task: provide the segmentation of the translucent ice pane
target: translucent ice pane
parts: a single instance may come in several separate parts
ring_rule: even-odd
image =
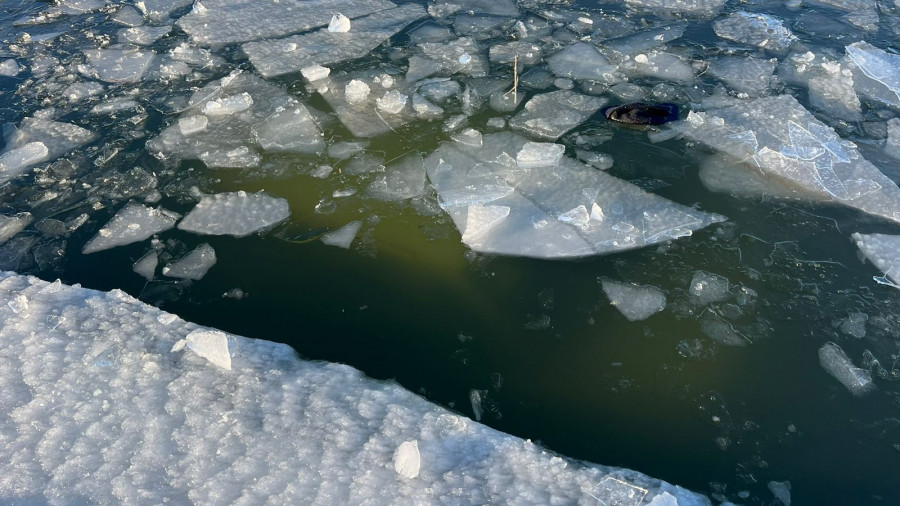
[[[236,237],[243,237],[272,227],[290,217],[290,211],[287,200],[270,196],[264,193],[249,194],[241,191],[232,193],[222,193],[204,197],[185,217],[178,225],[179,229],[199,234],[212,235],[230,235]]]
[[[173,228],[180,215],[161,209],[151,208],[137,203],[131,202],[118,212],[84,247],[82,253],[87,254],[144,240],[160,232]]]

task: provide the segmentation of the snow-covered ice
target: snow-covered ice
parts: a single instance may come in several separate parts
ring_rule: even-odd
[[[180,230],[207,235],[230,235],[236,237],[243,237],[272,227],[287,219],[291,215],[287,200],[271,196],[262,192],[250,194],[242,191],[205,196],[184,218],[177,226]]]
[[[625,283],[604,279],[602,283],[602,288],[610,302],[616,308],[630,321],[642,321],[666,308],[666,296],[659,288],[652,286],[645,286],[629,283]]]
[[[680,205],[644,191],[633,185],[564,156],[552,164],[529,168],[518,167],[515,157],[529,141],[516,133],[502,132],[483,135],[483,145],[477,147],[457,142],[445,142],[425,160],[426,169],[433,187],[437,190],[441,206],[452,218],[463,235],[463,241],[475,251],[510,255],[549,258],[579,257],[629,249],[690,235],[692,231],[723,220],[722,216],[706,213]],[[471,229],[467,222],[471,215],[478,225]]]
[[[869,391],[874,388],[874,384],[868,371],[855,366],[845,353],[837,344],[829,342],[822,346],[818,352],[820,365],[831,375],[845,386],[853,395],[861,395]]]
[[[167,264],[162,270],[162,274],[165,276],[183,279],[198,280],[202,279],[213,265],[214,266],[217,260],[214,249],[209,244],[205,243],[200,245],[183,257]]]
[[[86,254],[92,253],[145,240],[153,235],[173,228],[180,215],[161,208],[153,208],[134,202],[129,202],[90,240],[84,246],[82,252]]]
[[[289,346],[230,335],[183,321],[118,291],[105,293],[4,273],[0,275],[0,337],[0,352],[5,357],[0,372],[6,394],[1,401],[8,420],[0,428],[10,458],[0,460],[0,497],[61,505],[88,497],[96,503],[303,503],[318,497],[331,504],[421,501],[428,503],[557,503],[594,504],[630,487],[643,490],[647,500],[686,506],[709,505],[706,498],[636,472],[566,459],[529,442],[499,432],[430,403],[394,383],[369,379],[349,366],[300,360]],[[18,314],[5,304],[19,296],[29,302]]]
[[[852,238],[863,255],[884,273],[884,277],[875,277],[881,282],[886,284],[892,282],[900,288],[900,235],[874,234],[853,233]]]

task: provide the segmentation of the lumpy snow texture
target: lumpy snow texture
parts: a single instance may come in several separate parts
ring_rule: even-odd
[[[184,504],[597,504],[597,498],[609,504],[635,495],[665,504],[708,505],[703,497],[636,472],[563,459],[527,441],[501,433],[436,406],[392,383],[371,380],[348,366],[299,360],[289,346],[214,332],[137,301],[121,291],[101,292],[0,272],[0,378],[2,382],[0,430],[0,503]]]

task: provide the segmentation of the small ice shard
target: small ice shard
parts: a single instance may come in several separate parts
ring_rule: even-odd
[[[520,151],[516,154],[516,161],[519,168],[528,169],[528,168],[552,166],[557,164],[563,156],[565,152],[565,146],[561,144],[541,142],[527,142]]]
[[[510,208],[506,206],[474,204],[468,207],[465,231],[462,235],[462,241],[468,244],[479,239],[482,236],[501,223],[509,216]]]
[[[0,64],[0,76],[4,76],[9,77],[16,76],[21,70],[15,59],[4,59]]]
[[[878,283],[894,286],[900,288],[900,235],[872,234],[853,233],[852,238],[863,255],[885,274],[883,276],[874,278]]]
[[[409,479],[416,478],[419,474],[421,461],[417,440],[402,442],[395,451],[393,457],[395,471],[404,478]]]
[[[340,13],[333,15],[330,22],[328,26],[328,31],[332,33],[344,33],[349,32],[351,28],[351,24],[350,19],[346,16]]]
[[[133,264],[133,271],[149,281],[153,279],[159,262],[157,250],[151,249]]]
[[[767,485],[769,489],[778,500],[785,506],[791,506],[791,499],[790,495],[791,489],[791,485],[789,481],[777,482],[779,481],[770,481]]]
[[[2,244],[20,232],[33,221],[33,217],[31,213],[25,212],[24,212],[11,216],[0,215],[0,244]]]
[[[361,103],[367,100],[370,90],[369,86],[364,82],[357,79],[352,79],[345,87],[344,93],[345,99],[350,105],[353,105]]]
[[[624,283],[607,280],[602,280],[602,289],[612,304],[630,321],[642,321],[665,309],[667,303],[665,294],[658,288],[653,286],[645,286],[629,283]]]
[[[212,235],[230,235],[236,237],[242,237],[271,228],[291,216],[288,202],[284,199],[271,196],[263,192],[248,194],[242,191],[228,193],[222,193],[203,197],[199,203],[185,217],[178,225],[179,229],[199,234]]]
[[[89,241],[85,245],[82,252],[88,254],[145,240],[153,235],[173,228],[179,215],[161,208],[151,208],[135,202],[131,202],[122,209]]]
[[[318,80],[324,79],[329,76],[331,71],[330,68],[320,65],[317,64],[302,68],[300,72],[305,79],[310,82],[320,81]]]
[[[689,289],[689,293],[698,305],[704,306],[712,303],[719,302],[727,298],[730,294],[729,287],[729,279],[715,274],[703,271],[697,271],[692,278]]]
[[[217,259],[214,249],[208,244],[204,243],[199,246],[182,258],[166,265],[162,270],[162,274],[169,277],[184,279],[198,280],[202,279],[211,267],[216,263]]]
[[[23,314],[28,310],[29,304],[28,297],[22,294],[19,294],[7,302],[8,307],[16,314]]]
[[[584,205],[580,205],[566,212],[560,214],[556,217],[560,222],[572,225],[581,228],[587,227],[591,220],[589,213]]]
[[[187,348],[201,357],[206,359],[214,365],[226,370],[231,370],[231,358],[228,341],[228,336],[223,332],[216,330],[198,330],[190,332],[185,339]]]
[[[390,114],[399,114],[406,106],[408,99],[407,95],[397,90],[392,90],[376,100],[376,106],[378,110]]]
[[[785,27],[782,20],[766,14],[738,11],[714,23],[715,33],[720,37],[753,46],[775,51],[782,51],[787,49],[797,38]]]
[[[866,334],[866,322],[868,321],[868,317],[867,313],[855,312],[848,315],[849,316],[840,323],[840,330],[846,334],[858,338],[863,338]]]
[[[323,179],[327,178],[334,170],[333,166],[329,165],[320,165],[314,170],[310,174],[311,176],[316,178]]]
[[[322,235],[321,240],[324,244],[331,246],[335,246],[346,249],[349,249],[352,243],[362,226],[363,222],[358,220],[351,222],[339,229]]]
[[[183,136],[206,130],[208,123],[208,119],[206,116],[198,114],[198,115],[187,116],[179,119],[178,124],[179,129]]]
[[[472,409],[475,421],[481,421],[483,414],[483,401],[487,394],[487,390],[480,390],[472,389],[469,396]]]
[[[818,352],[820,364],[826,371],[844,385],[853,394],[859,396],[874,388],[871,376],[868,371],[855,367],[851,361],[839,346],[835,343],[829,342],[822,346]]]
[[[596,221],[601,222],[604,220],[605,216],[601,207],[600,207],[596,202],[592,204],[590,215],[590,219]]]
[[[204,105],[202,112],[208,116],[215,116],[217,117],[229,115],[248,110],[253,104],[253,98],[248,92],[243,92],[238,94],[207,101]]]

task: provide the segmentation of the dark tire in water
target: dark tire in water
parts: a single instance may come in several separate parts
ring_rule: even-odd
[[[659,125],[679,119],[679,110],[677,105],[672,103],[648,104],[638,102],[605,108],[601,111],[609,121],[634,125]]]

